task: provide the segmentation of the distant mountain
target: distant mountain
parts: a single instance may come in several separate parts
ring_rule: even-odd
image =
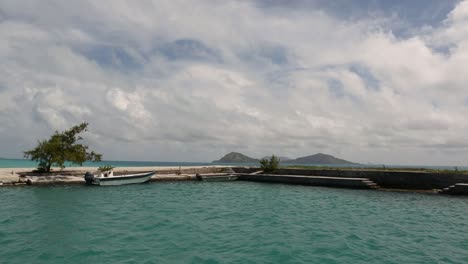
[[[213,163],[257,163],[260,161],[257,159],[252,158],[240,153],[236,152],[232,152],[230,153],[225,155],[225,156],[218,160],[213,161]]]
[[[337,158],[333,156],[321,153],[318,153],[318,154],[302,157],[299,158],[286,161],[283,163],[304,164],[357,164],[352,162]]]
[[[282,162],[291,160],[291,158],[282,156],[277,156],[280,160]],[[266,156],[262,158],[268,159],[272,158],[270,157],[272,156]]]

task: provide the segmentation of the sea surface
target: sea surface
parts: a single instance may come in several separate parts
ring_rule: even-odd
[[[170,162],[148,161],[103,161],[99,162],[87,162],[83,163],[83,167],[95,167],[109,165],[116,167],[160,167],[169,166],[173,167],[182,166],[204,166],[223,165],[246,166],[259,166],[259,163],[221,163],[199,162]],[[468,166],[441,166],[419,165],[390,165],[368,164],[342,164],[344,165],[336,164],[296,164],[303,166],[347,167],[364,168],[420,168],[446,170],[468,170]],[[38,163],[30,160],[22,159],[4,159],[0,158],[0,168],[37,168]],[[80,167],[75,164],[65,163],[66,167]],[[288,163],[285,166],[297,165]]]
[[[87,167],[96,167],[100,166],[111,165],[115,167],[143,167],[152,166],[156,167],[165,166],[206,166],[213,165],[213,163],[187,162],[168,162],[146,161],[103,161],[99,162],[84,162],[82,166]],[[0,168],[36,168],[38,165],[38,163],[30,160],[22,159],[0,159]],[[65,165],[68,167],[80,167],[75,164],[66,163]]]
[[[108,187],[64,186],[34,187],[0,187],[0,263],[223,263],[468,263],[468,199],[464,198],[425,194],[341,189],[246,182],[176,182]]]

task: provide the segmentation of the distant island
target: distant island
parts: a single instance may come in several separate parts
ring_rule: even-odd
[[[291,159],[287,157],[280,157],[281,163],[294,164],[358,164],[346,160],[337,158],[331,155],[321,153],[317,153],[317,154],[301,157],[295,159]],[[260,159],[256,159],[237,152],[231,152],[222,157],[221,159],[213,161],[212,163],[258,163]],[[266,156],[263,158],[270,158],[270,156]]]
[[[358,164],[346,160],[337,158],[331,155],[320,153],[316,153],[318,154],[311,155],[290,160],[284,161],[284,163],[299,164]]]
[[[222,157],[221,159],[213,161],[212,163],[258,163],[259,161],[259,159],[255,159],[247,156],[243,154],[236,152],[231,152]]]

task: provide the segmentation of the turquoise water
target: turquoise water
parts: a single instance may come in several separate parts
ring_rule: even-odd
[[[153,166],[157,167],[162,166],[207,166],[214,165],[211,163],[187,162],[168,162],[146,161],[103,161],[99,162],[87,162],[83,163],[83,166],[97,167],[100,166],[111,165],[115,167],[138,167]],[[37,168],[38,163],[30,160],[22,159],[0,159],[0,168]],[[64,164],[68,167],[73,166],[78,166],[75,164]]]
[[[409,193],[399,193],[242,182],[215,183],[199,182],[179,182],[107,187],[63,186],[51,187],[0,187],[1,208],[0,221],[0,263],[361,263],[468,263],[468,199],[461,198]]]
[[[82,165],[93,167],[109,165],[116,167],[139,167],[152,166],[156,167],[163,166],[202,166],[225,165],[250,166],[259,166],[259,163],[224,163],[180,162],[169,162],[147,161],[104,161],[100,162],[86,162]],[[37,163],[30,160],[20,159],[0,159],[0,168],[37,168]],[[468,170],[468,166],[440,166],[418,165],[384,165],[389,168],[425,168],[432,169],[453,170],[457,169],[462,170]],[[374,165],[356,164],[352,165],[346,164],[342,165],[336,164],[300,164],[298,165],[321,166],[339,167],[374,168],[383,167],[383,165]],[[74,166],[78,166],[71,164],[66,164],[67,167]],[[287,166],[294,165],[296,164],[287,164]]]

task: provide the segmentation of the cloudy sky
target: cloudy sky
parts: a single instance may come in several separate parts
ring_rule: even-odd
[[[0,0],[0,157],[22,158],[22,152],[35,146],[38,139],[46,138],[55,130],[63,130],[82,121],[90,122],[90,131],[84,136],[91,148],[104,154],[104,159],[121,160],[191,161],[212,161],[231,151],[238,151],[257,158],[272,153],[294,157],[322,152],[360,163],[459,165],[468,165],[468,1],[446,0],[417,0],[407,1],[367,0],[353,1],[303,0],[163,1],[124,1]]]

